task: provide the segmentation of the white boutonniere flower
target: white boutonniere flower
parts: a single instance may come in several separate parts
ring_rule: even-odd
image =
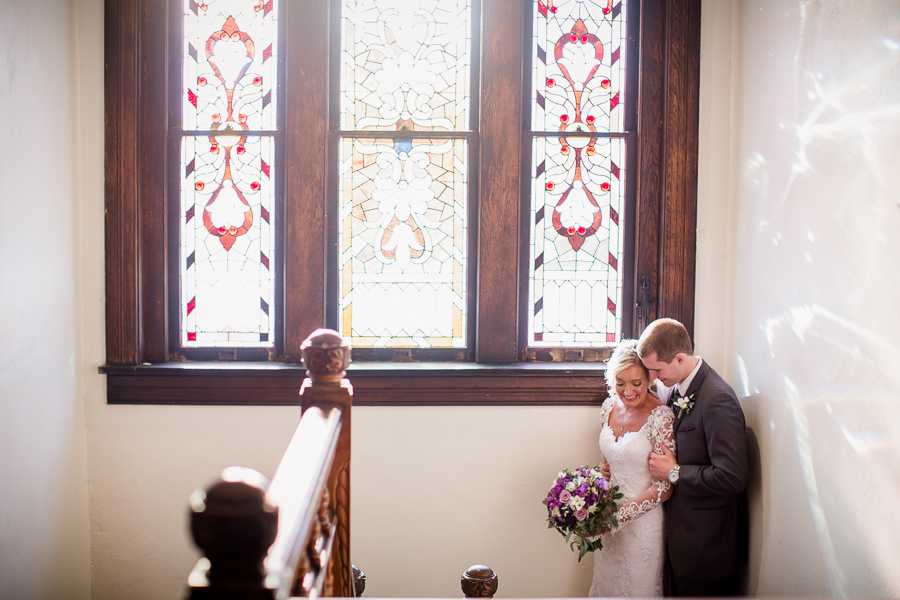
[[[695,403],[695,394],[691,394],[688,396],[681,396],[673,403],[674,407],[678,409],[677,418],[682,418],[682,416],[690,413]]]

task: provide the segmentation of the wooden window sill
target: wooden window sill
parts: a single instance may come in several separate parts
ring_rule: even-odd
[[[510,365],[488,365],[469,363],[358,363],[349,366],[347,376],[354,388],[354,406],[492,406],[599,405],[608,396],[604,379],[605,363],[526,363]],[[99,371],[107,376],[107,404],[299,406],[299,389],[307,372],[302,365],[279,363],[202,363],[197,362],[130,366],[100,366]]]

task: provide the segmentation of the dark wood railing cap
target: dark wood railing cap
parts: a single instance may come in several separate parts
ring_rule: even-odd
[[[308,336],[301,345],[302,360],[307,369],[307,374],[314,384],[338,385],[345,376],[345,372],[350,363],[351,347],[336,330],[324,329],[318,329]]]
[[[477,564],[468,568],[463,574],[461,578],[461,587],[466,598],[480,598],[493,597],[498,588],[498,580],[497,576],[488,566]]]
[[[230,585],[241,582],[257,586],[265,576],[263,561],[269,547],[276,538],[279,509],[267,498],[268,479],[260,473],[252,469],[243,467],[229,467],[222,471],[220,479],[204,490],[197,490],[190,496],[191,518],[191,532],[195,542],[210,562],[208,571],[204,574],[209,586],[215,588],[226,582]]]

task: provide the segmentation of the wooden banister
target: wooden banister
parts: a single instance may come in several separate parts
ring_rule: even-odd
[[[197,490],[191,497],[191,530],[196,544],[204,553],[188,578],[189,597],[193,600],[212,598],[243,600],[252,598],[271,600],[295,597],[356,596],[353,567],[350,562],[349,525],[350,411],[352,404],[352,386],[344,377],[351,351],[337,332],[318,329],[300,346],[308,372],[300,391],[301,418],[271,482],[258,472],[245,467],[225,468],[220,479],[204,490]]]

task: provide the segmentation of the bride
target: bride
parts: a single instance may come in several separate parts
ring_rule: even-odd
[[[662,597],[662,579],[664,556],[664,512],[659,505],[671,496],[674,487],[667,481],[657,481],[651,478],[648,463],[649,452],[654,451],[661,454],[663,443],[674,452],[673,411],[657,400],[648,372],[636,354],[636,340],[622,340],[608,363],[606,377],[609,390],[614,391],[601,407],[602,429],[599,438],[600,449],[609,467],[611,484],[618,485],[623,496],[617,514],[618,528],[602,534],[602,551],[595,552],[594,572],[589,597],[627,596],[632,597]]]

